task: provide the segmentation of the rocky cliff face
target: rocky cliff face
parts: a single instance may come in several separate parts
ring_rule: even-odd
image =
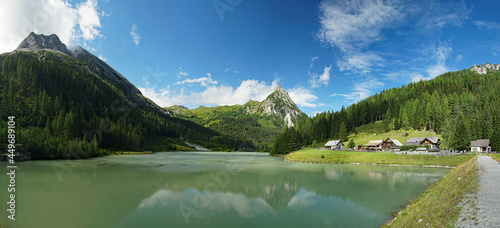
[[[485,74],[490,71],[492,72],[499,71],[500,69],[500,64],[494,64],[486,63],[488,64],[478,65],[474,65],[474,66],[470,68],[470,70],[479,74]]]
[[[35,52],[41,50],[47,50],[51,51],[58,52],[71,56],[71,54],[67,48],[60,40],[57,35],[53,34],[48,36],[42,35],[38,35],[32,32],[21,42],[21,43],[16,49],[15,51],[22,51]]]
[[[304,115],[294,102],[290,97],[287,91],[280,86],[278,86],[266,99],[255,106],[247,109],[247,112],[252,113],[259,113],[263,115],[276,115],[283,119],[286,126],[290,127],[294,126],[294,122],[299,115]]]

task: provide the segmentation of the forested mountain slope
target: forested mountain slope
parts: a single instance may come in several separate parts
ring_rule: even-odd
[[[322,141],[330,139],[346,139],[347,135],[357,127],[380,120],[384,122],[388,129],[426,129],[434,131],[443,136],[442,143],[445,148],[465,149],[470,145],[470,140],[481,139],[491,139],[493,148],[500,151],[500,66],[493,64],[486,64],[459,71],[446,73],[432,80],[413,83],[404,86],[383,91],[339,111],[322,113],[312,118],[307,119],[277,136],[274,141],[272,154],[280,154],[290,152],[302,146],[311,144],[313,140]]]
[[[108,153],[110,149],[135,149],[144,148],[146,139],[169,138],[176,140],[181,137],[195,142],[209,148],[233,150],[245,145],[243,141],[223,136],[217,132],[186,120],[171,117],[168,113],[146,98],[125,78],[104,62],[81,48],[76,51],[68,51],[55,35],[47,36],[31,33],[14,52],[0,55],[0,137],[7,139],[7,116],[15,116],[16,124],[16,142],[28,146],[33,158],[80,158],[96,156]],[[176,149],[166,141],[162,148],[169,149]]]
[[[221,133],[238,139],[252,142],[254,148],[247,149],[263,150],[267,150],[273,139],[284,127],[290,127],[299,121],[309,118],[297,106],[284,89],[279,85],[266,99],[261,102],[255,101],[250,101],[243,105],[222,106],[212,107],[200,107],[191,110],[183,106],[175,106],[164,108],[175,116],[184,119],[189,120],[204,126],[215,130]]]

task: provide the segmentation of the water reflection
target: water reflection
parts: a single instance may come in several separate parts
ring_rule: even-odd
[[[376,227],[389,218],[390,214],[440,178],[448,170],[421,168],[370,166],[358,165],[321,165],[286,163],[277,158],[259,154],[168,153],[151,155],[110,157],[81,161],[63,161],[56,165],[51,161],[26,162],[19,166],[18,219],[15,223],[6,223],[7,227],[163,227],[278,227],[326,227],[349,226]],[[0,175],[0,185],[6,185],[7,178]],[[7,196],[4,192],[0,192],[2,202]]]

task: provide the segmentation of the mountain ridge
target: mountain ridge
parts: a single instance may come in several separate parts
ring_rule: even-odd
[[[222,135],[218,132],[189,121],[169,116],[167,112],[145,97],[119,73],[104,62],[80,47],[67,51],[56,35],[47,36],[31,33],[20,45],[19,49],[0,55],[0,103],[4,109],[0,109],[0,128],[7,125],[4,121],[9,116],[15,116],[19,142],[26,146],[34,159],[76,159],[108,155],[114,151],[170,151],[188,147],[181,139],[197,144],[209,149],[221,151],[238,150],[250,143]],[[7,131],[1,130],[0,136],[4,137]]]
[[[132,84],[128,79],[105,62],[85,49],[80,46],[77,46],[67,49],[66,45],[60,41],[59,37],[55,34],[48,35],[38,34],[31,32],[12,53],[25,51],[28,52],[36,53],[40,51],[47,51],[64,54],[80,61],[84,63],[83,67],[96,76],[108,84],[123,92],[124,101],[136,108],[145,108],[152,107],[165,115],[172,116],[171,114],[160,107],[155,103],[149,99],[143,96],[139,89]]]

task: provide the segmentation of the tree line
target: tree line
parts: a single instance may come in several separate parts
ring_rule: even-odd
[[[335,112],[328,111],[307,119],[288,129],[284,129],[273,141],[271,154],[285,154],[306,145],[310,145],[314,140],[323,141],[330,139],[346,140],[349,133],[355,132],[355,128],[376,121],[382,121],[388,130],[422,129],[434,131],[442,136],[442,147],[458,150],[467,150],[470,146],[470,141],[478,139],[491,139],[493,150],[500,151],[500,99],[500,72],[491,72],[481,75],[467,69],[460,71],[446,73],[429,81],[421,81],[383,91]],[[295,134],[299,137],[285,137]]]

